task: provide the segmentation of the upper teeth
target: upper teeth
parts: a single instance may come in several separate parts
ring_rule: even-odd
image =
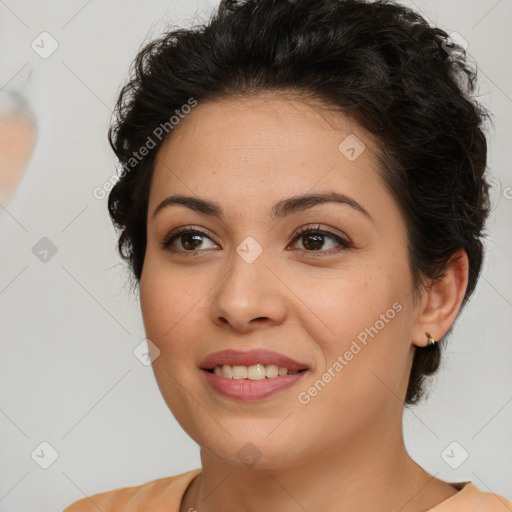
[[[296,370],[289,370],[285,367],[279,367],[273,364],[263,365],[265,364],[256,364],[251,366],[227,365],[214,366],[214,373],[225,378],[240,379],[258,380],[266,378],[272,378],[289,374],[295,374],[299,372]]]

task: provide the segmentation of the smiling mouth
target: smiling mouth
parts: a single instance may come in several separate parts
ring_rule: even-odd
[[[213,368],[204,370],[208,372],[227,379],[244,380],[252,380],[273,379],[281,376],[292,375],[306,371],[308,369],[294,370],[290,370],[285,367],[278,366],[274,364],[263,364],[259,363],[251,366],[231,365],[226,364],[222,365],[218,365]]]

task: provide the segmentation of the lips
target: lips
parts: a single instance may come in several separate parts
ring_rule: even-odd
[[[199,367],[204,370],[211,370],[216,366],[225,365],[250,366],[258,364],[273,364],[279,367],[284,367],[290,370],[305,370],[309,369],[308,365],[296,361],[291,358],[275,352],[263,349],[254,349],[247,351],[243,351],[228,349],[211,354],[201,361]]]

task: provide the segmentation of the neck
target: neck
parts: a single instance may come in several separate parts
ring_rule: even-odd
[[[180,511],[187,511],[192,508],[202,512],[211,512],[221,510],[228,512],[242,510],[249,512],[271,509],[289,512],[300,510],[321,510],[325,512],[348,510],[352,512],[386,511],[416,512],[428,510],[457,492],[454,488],[430,475],[411,459],[404,447],[401,423],[397,435],[389,435],[394,431],[387,425],[379,429],[372,425],[368,432],[358,432],[358,438],[339,444],[339,448],[326,447],[324,452],[316,452],[314,458],[299,459],[300,451],[292,465],[260,469],[257,464],[250,468],[240,464],[236,466],[221,459],[201,448],[202,474],[193,481],[183,499]]]

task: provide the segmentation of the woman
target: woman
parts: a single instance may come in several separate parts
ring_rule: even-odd
[[[447,334],[475,288],[483,258],[482,234],[489,209],[485,137],[481,128],[488,113],[472,97],[475,78],[462,50],[451,44],[446,34],[404,7],[383,1],[370,3],[359,0],[223,0],[215,17],[206,26],[172,31],[142,48],[136,60],[133,77],[121,92],[109,140],[124,169],[109,196],[109,212],[120,233],[118,250],[130,265],[140,302],[154,373],[164,399],[181,426],[201,446],[201,468],[180,475],[98,494],[69,506],[65,512],[141,510],[156,511],[280,510],[388,512],[512,510],[512,503],[469,482],[448,483],[429,474],[407,454],[402,435],[402,410],[422,398],[424,376],[435,373]]]

